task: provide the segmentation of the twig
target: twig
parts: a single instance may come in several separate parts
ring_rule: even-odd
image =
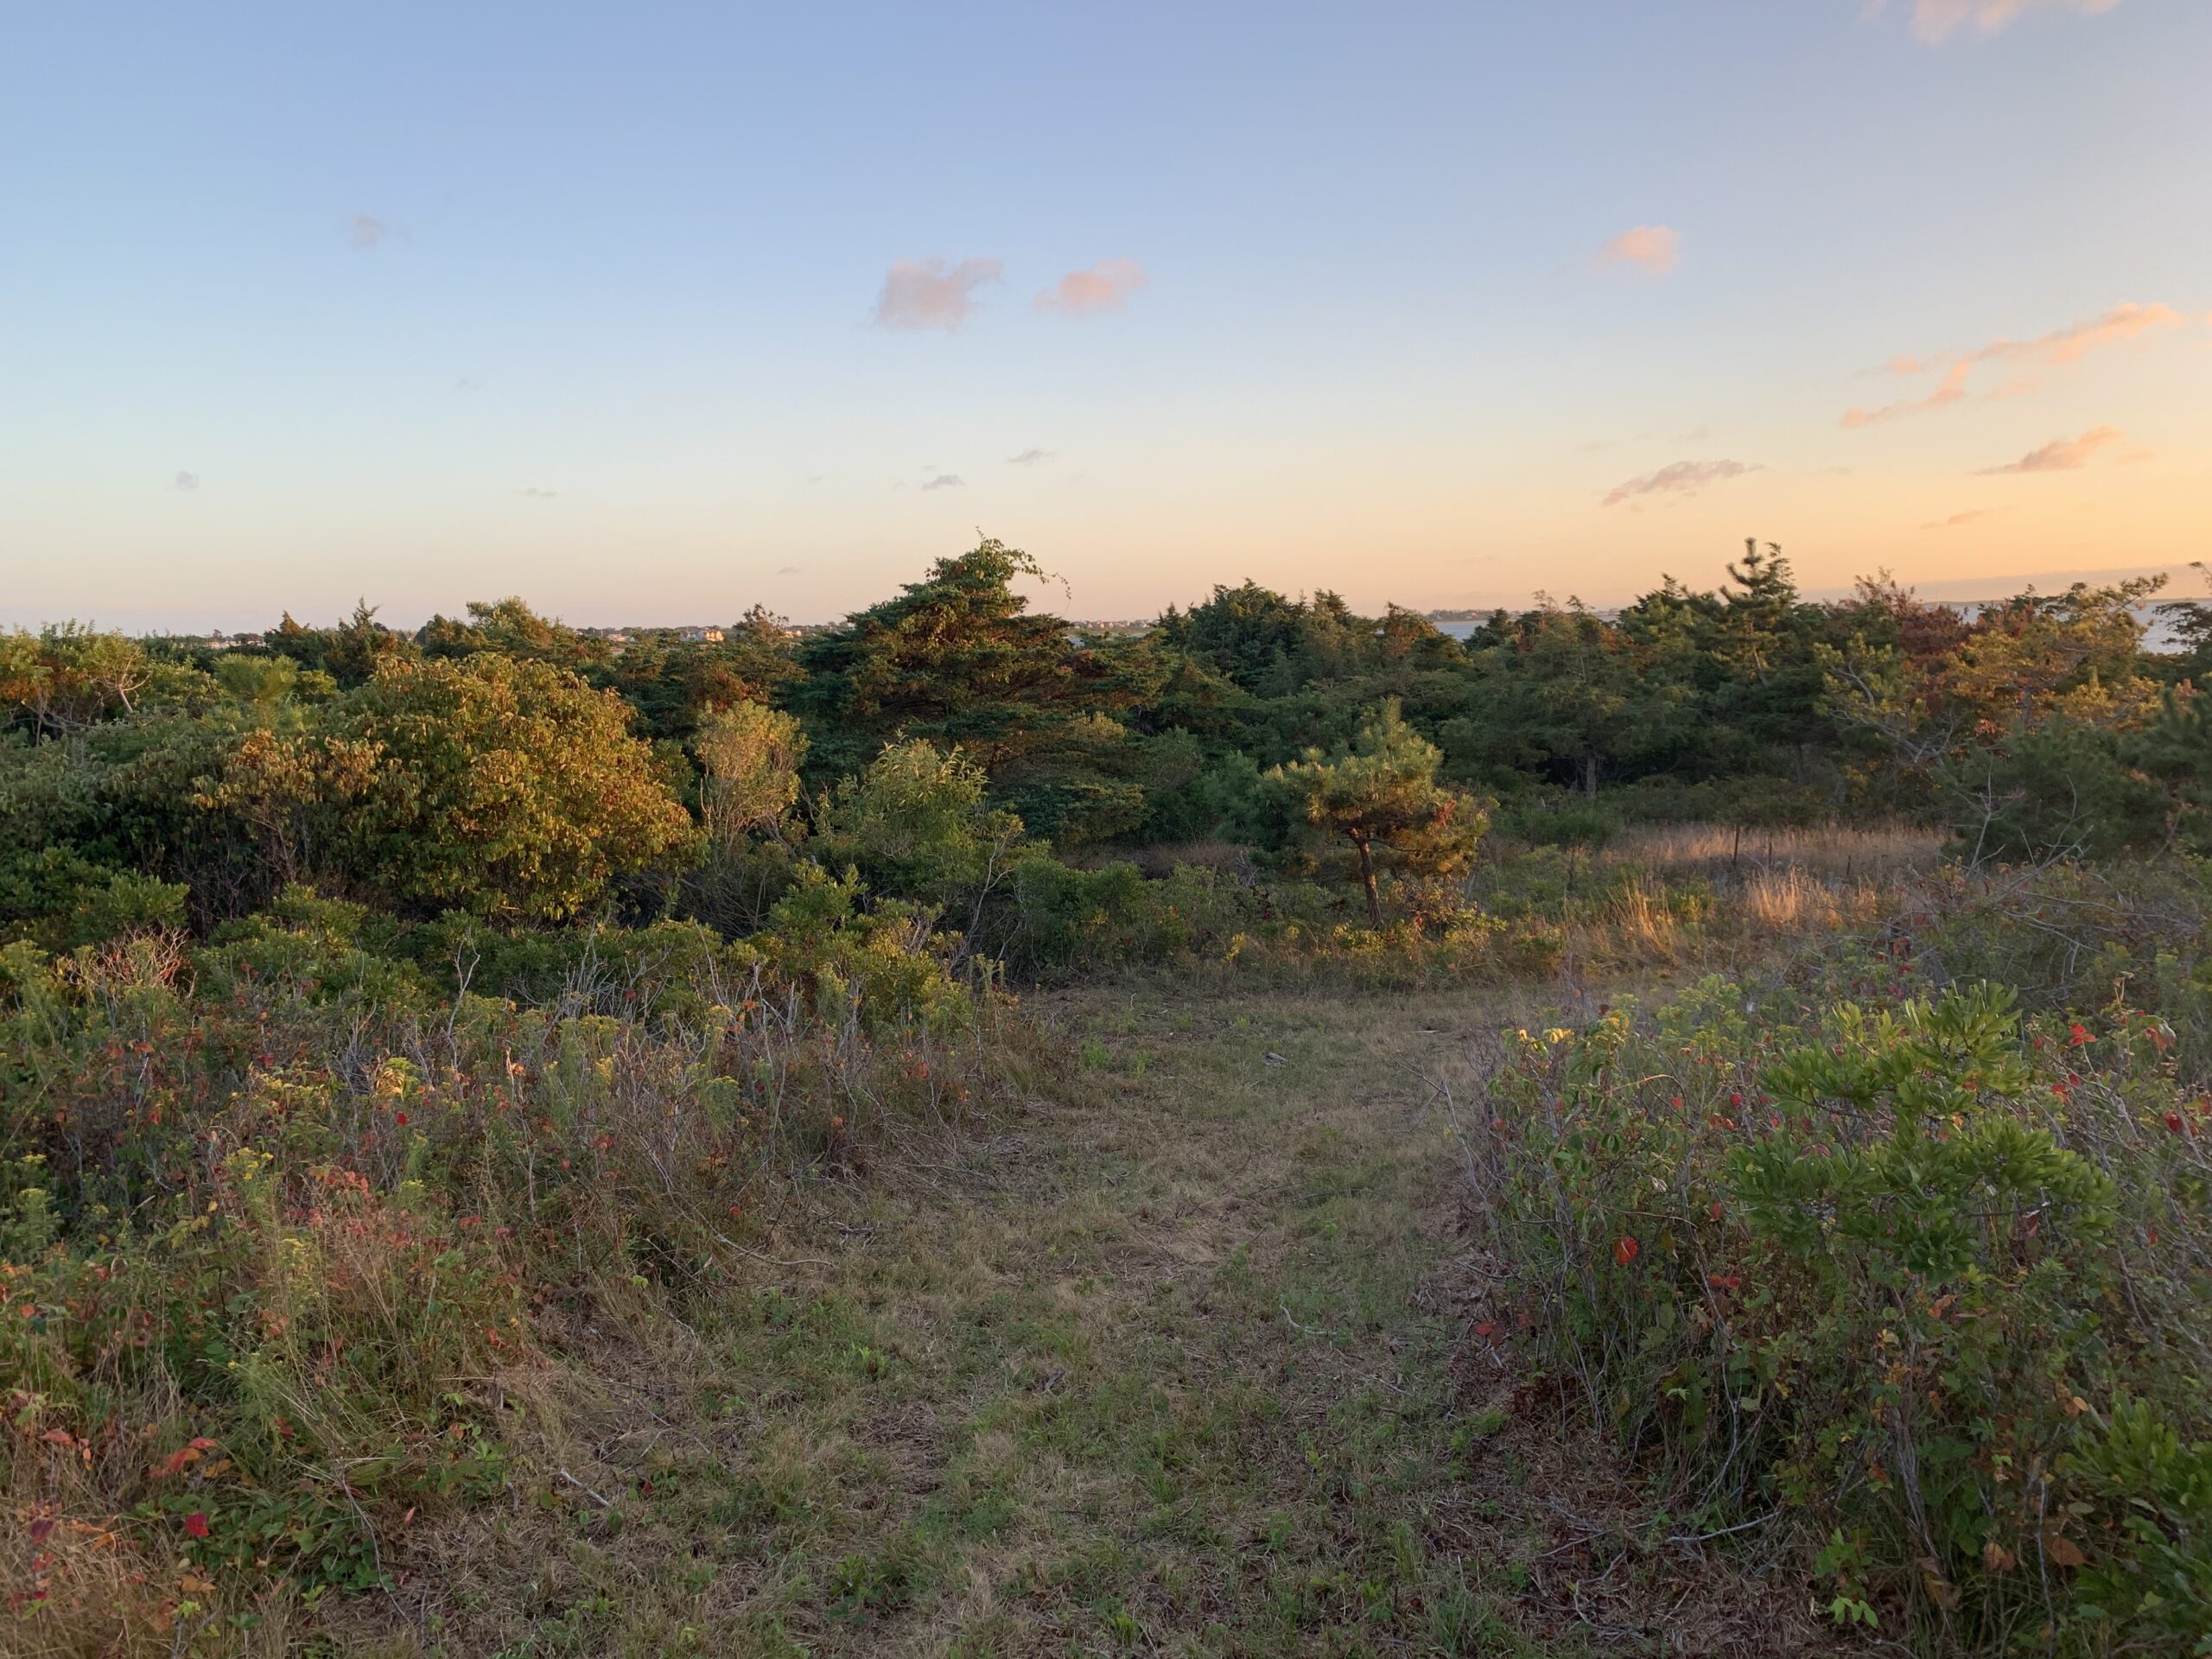
[[[1771,1512],[1733,1526],[1699,1535],[1669,1535],[1666,1541],[1672,1544],[1693,1545],[1747,1530],[1764,1524],[1774,1518],[1776,1512]]]
[[[835,1264],[826,1259],[810,1258],[780,1259],[738,1245],[723,1235],[717,1233],[714,1236],[728,1248],[740,1254],[766,1263],[780,1267],[816,1266],[830,1267]]]
[[[601,1509],[607,1510],[613,1507],[610,1500],[599,1494],[573,1476],[564,1466],[556,1471],[563,1479],[599,1504]]]

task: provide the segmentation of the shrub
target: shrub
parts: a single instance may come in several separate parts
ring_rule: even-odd
[[[118,1621],[166,1630],[182,1594],[247,1601],[280,1577],[308,1594],[381,1582],[379,1541],[409,1516],[544,1486],[529,1422],[497,1408],[494,1381],[542,1366],[574,1311],[600,1306],[608,1283],[667,1300],[720,1293],[763,1185],[860,1160],[887,1115],[957,1122],[1020,1046],[941,1045],[930,1027],[983,1017],[897,907],[856,912],[849,885],[785,912],[774,963],[691,924],[573,934],[552,942],[567,965],[539,1004],[442,990],[404,950],[423,941],[391,920],[299,891],[195,955],[173,935],[141,935],[56,957],[23,942],[0,948],[0,1378],[10,1407],[0,1432],[8,1528],[28,1515],[39,1582],[17,1605],[23,1643],[96,1651]],[[507,942],[461,917],[433,928],[439,949],[497,952]],[[807,1012],[798,982],[834,1019]]]
[[[1306,822],[1327,836],[1343,836],[1354,849],[1370,925],[1379,930],[1383,925],[1378,874],[1385,863],[1418,880],[1449,879],[1465,868],[1487,824],[1486,814],[1471,799],[1435,781],[1443,753],[1406,726],[1395,701],[1386,702],[1361,726],[1353,741],[1332,756],[1310,749],[1303,760],[1269,774],[1297,804]]]
[[[918,739],[884,748],[862,772],[841,781],[823,805],[817,854],[831,868],[854,865],[871,889],[903,898],[969,908],[1004,878],[1024,827],[1015,815],[987,804],[987,774],[957,747],[945,751]]]
[[[628,735],[628,709],[615,694],[594,690],[574,675],[546,664],[482,654],[460,661],[387,659],[345,710],[347,740],[374,747],[378,759],[359,799],[334,826],[343,872],[396,908],[434,911],[453,906],[485,917],[560,919],[594,906],[620,874],[679,868],[691,855],[695,833],[689,817],[658,777],[651,748]]]
[[[834,1023],[858,1015],[873,1027],[916,1020],[931,1027],[963,1022],[971,1009],[967,996],[950,976],[950,957],[960,941],[932,931],[934,913],[928,908],[893,899],[865,905],[860,883],[849,872],[840,880],[811,863],[801,866],[794,887],[771,911],[768,927],[756,940],[770,969],[784,981],[806,989],[819,1016]]]
[[[1514,1265],[1534,1352],[1601,1427],[1618,1436],[1697,1530],[1720,1529],[1778,1511],[1823,1576],[1837,1617],[1915,1632],[1929,1650],[1985,1653],[2050,1626],[2078,1646],[2139,1644],[2177,1628],[2212,1634],[2212,1603],[2176,1611],[2174,1586],[2195,1581],[2200,1511],[2189,1435],[2203,1433],[2211,1233],[2203,1219],[2202,1110],[2176,1088],[2164,1024],[2142,1013],[2115,1014],[2101,1030],[2045,1017],[2023,1030],[2004,991],[1978,988],[1812,1012],[1714,979],[1648,1019],[1620,1007],[1587,1028],[1516,1036],[1497,1058],[1487,1113],[1465,1126],[1471,1164],[1499,1253]]]

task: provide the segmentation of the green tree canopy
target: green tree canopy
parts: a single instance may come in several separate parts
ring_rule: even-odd
[[[1387,702],[1363,724],[1351,743],[1326,756],[1318,749],[1273,774],[1300,804],[1306,821],[1324,833],[1346,839],[1355,850],[1370,920],[1379,928],[1382,923],[1377,861],[1385,860],[1409,874],[1431,878],[1451,876],[1465,868],[1486,826],[1486,817],[1472,800],[1436,781],[1442,753],[1405,724],[1395,702]]]
[[[346,705],[339,736],[377,747],[378,760],[359,798],[346,810],[340,841],[346,873],[399,909],[463,908],[487,917],[556,919],[598,904],[618,876],[680,867],[690,855],[696,835],[690,817],[658,773],[652,748],[629,735],[627,706],[552,664],[485,654],[458,660],[389,661]]]
[[[1134,690],[1098,653],[1076,645],[1065,620],[1028,611],[1028,600],[1012,590],[1017,576],[1043,576],[1033,558],[991,538],[967,554],[938,561],[925,580],[802,645],[798,662],[806,677],[790,701],[808,720],[817,758],[834,772],[852,771],[882,741],[897,735],[957,745],[996,780],[1026,760],[1052,748],[1068,721],[1130,703]]]

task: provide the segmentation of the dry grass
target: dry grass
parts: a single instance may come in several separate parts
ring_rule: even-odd
[[[1466,1327],[1457,1309],[1452,1160],[1414,1062],[1487,1014],[1465,995],[1188,997],[1158,992],[1090,992],[1039,1003],[1079,1068],[1012,1117],[888,1154],[867,1179],[817,1187],[784,1236],[762,1240],[757,1282],[702,1304],[607,1297],[571,1335],[567,1377],[512,1412],[537,1426],[514,1501],[413,1533],[393,1566],[397,1590],[343,1608],[345,1649],[395,1654],[1020,1655],[1046,1653],[1574,1655],[1571,1614],[1517,1596],[1514,1562],[1551,1547],[1541,1529],[1490,1514],[1502,1471],[1471,1483],[1460,1431]]]
[[[1795,871],[1843,882],[1895,883],[1927,872],[1937,862],[1946,839],[1940,831],[1904,824],[1864,827],[1838,824],[1763,829],[1694,823],[1639,828],[1623,834],[1596,854],[1593,863],[1598,868],[1636,868],[1722,880],[1751,874]]]
[[[1630,1482],[1557,1432],[1558,1415],[1474,1330],[1485,1315],[1483,1267],[1458,1243],[1459,1191],[1447,1126],[1418,1072],[1476,1028],[1548,1019],[1547,991],[1190,995],[1123,988],[1039,1001],[1078,1071],[1012,1116],[889,1156],[866,1179],[823,1185],[762,1250],[755,1284],[705,1304],[666,1304],[613,1286],[570,1333],[565,1371],[521,1382],[510,1408],[535,1447],[513,1501],[410,1535],[391,1595],[351,1603],[321,1629],[349,1652],[427,1654],[1008,1655],[1050,1654],[1576,1656],[1591,1649],[1745,1655],[1788,1652],[1765,1592],[1705,1553],[1655,1542]]]
[[[1721,825],[1684,825],[1633,831],[1587,858],[1569,857],[1567,892],[1555,903],[1567,977],[1690,965],[1708,969],[1739,969],[1809,933],[1868,925],[1895,912],[1906,888],[1937,866],[1942,838],[1907,826],[1865,829],[1840,826],[1740,832]]]

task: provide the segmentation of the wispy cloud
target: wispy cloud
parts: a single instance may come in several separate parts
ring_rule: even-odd
[[[1925,531],[1937,531],[1958,527],[1991,515],[1998,510],[1986,507],[1964,510],[1942,519],[1931,521],[1923,524],[1920,528]]]
[[[941,257],[925,259],[894,261],[887,273],[876,306],[875,321],[880,326],[896,328],[956,330],[972,314],[976,289],[1002,279],[1002,262],[992,257],[969,257],[952,265]]]
[[[1592,263],[1601,266],[1621,264],[1634,266],[1649,275],[1658,276],[1671,270],[1678,262],[1681,233],[1665,226],[1644,225],[1624,231],[1607,242],[1597,253]]]
[[[200,475],[190,471],[180,470],[174,476],[170,487],[180,493],[194,493],[200,487],[201,480]]]
[[[1854,405],[1841,418],[1843,427],[1856,429],[1951,405],[1969,397],[1974,371],[1987,364],[2018,365],[2030,371],[2029,377],[2004,384],[1981,395],[1987,398],[2015,395],[2037,385],[2032,371],[2070,365],[2094,350],[2130,340],[2153,331],[2189,325],[2195,319],[2167,305],[2123,302],[2095,318],[2065,327],[2030,340],[1999,339],[1969,352],[1948,353],[1925,359],[1907,355],[1892,359],[1882,372],[1897,377],[1938,376],[1935,385],[1922,395],[1871,409]]]
[[[1913,0],[1910,29],[1916,38],[1929,43],[1941,43],[1969,22],[1980,33],[1989,35],[2005,29],[2030,10],[2062,7],[2081,14],[2094,16],[2114,9],[2121,0]],[[1887,0],[1869,0],[1863,15],[1868,18],[1878,17],[1888,10]]]
[[[1626,481],[1614,487],[1604,499],[1603,505],[1611,506],[1642,497],[1658,494],[1694,494],[1708,485],[1730,480],[1760,469],[1758,466],[1728,459],[1703,461],[1679,461]]]
[[[355,251],[370,251],[376,250],[392,235],[393,228],[388,222],[367,214],[356,213],[350,219],[348,228],[348,243]]]
[[[544,499],[556,499],[558,494],[556,490],[538,486],[527,486],[517,491],[518,494],[525,498]]]
[[[964,487],[964,480],[957,474],[939,474],[921,484],[918,487],[925,492],[953,487]]]
[[[1054,452],[1041,448],[1033,448],[1008,458],[1009,464],[1022,466],[1030,466],[1051,457]]]
[[[794,575],[801,573],[801,567],[794,564],[779,567],[777,574],[780,575]]]
[[[2027,453],[2014,462],[1980,470],[1980,476],[2074,471],[2084,468],[2099,452],[2125,439],[2122,431],[2107,424],[2090,429],[2074,439],[2056,439]]]
[[[1113,258],[1101,261],[1090,269],[1067,272],[1054,287],[1039,292],[1033,302],[1037,311],[1076,316],[1116,312],[1124,309],[1129,298],[1149,284],[1148,274],[1141,264],[1132,259]]]

